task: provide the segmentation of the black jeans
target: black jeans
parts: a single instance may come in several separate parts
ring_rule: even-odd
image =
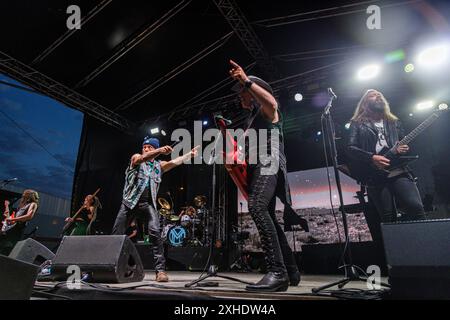
[[[153,253],[155,260],[155,271],[157,272],[166,270],[165,269],[164,244],[161,235],[160,216],[154,206],[146,202],[139,202],[134,209],[129,209],[126,205],[122,204],[115,221],[112,234],[117,235],[124,235],[130,223],[134,218],[139,219],[143,219],[144,221],[148,221],[148,228],[150,240],[152,244]]]
[[[393,178],[388,179],[385,184],[377,186],[369,186],[367,190],[369,198],[376,207],[382,222],[392,222],[396,221],[397,215],[396,207],[402,208],[405,214],[402,216],[402,220],[418,220],[426,218],[421,198],[418,189],[414,180],[409,174],[404,174]]]
[[[268,272],[286,273],[286,271],[292,273],[298,270],[294,257],[283,230],[279,224],[275,215],[276,195],[281,194],[285,190],[281,190],[284,186],[284,182],[281,174],[269,175],[261,175],[261,166],[249,167],[249,194],[248,205],[249,211],[255,223],[259,233],[267,267]]]

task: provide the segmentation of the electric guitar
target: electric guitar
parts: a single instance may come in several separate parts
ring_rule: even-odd
[[[67,234],[69,230],[71,230],[75,223],[78,216],[82,211],[84,208],[84,204],[72,217],[72,219],[67,222],[64,226],[62,232],[62,234]],[[100,190],[100,188],[98,188],[92,196],[95,197],[98,193]]]
[[[9,224],[7,223],[7,219],[10,218],[14,219],[15,215],[15,214],[14,210],[11,215],[9,209],[6,212],[6,216],[4,222],[3,220],[2,225],[0,233],[3,234],[10,230],[17,225],[16,224],[16,223]],[[9,205],[9,201],[6,203],[5,201],[5,205]]]
[[[401,145],[407,145],[420,135],[423,131],[433,124],[444,112],[448,111],[448,107],[443,105],[412,131],[394,146],[391,148],[383,148],[378,154],[383,156],[390,160],[390,165],[384,169],[380,169],[373,165],[369,168],[358,163],[349,164],[350,174],[356,180],[365,182],[370,181],[370,182],[383,181],[384,179],[394,177],[405,172],[403,169],[411,162],[418,159],[420,156],[410,156],[397,153],[397,147]]]
[[[230,132],[226,130],[227,128],[225,121],[222,118],[217,121],[218,126],[225,137],[226,145],[229,146],[226,150],[233,150],[228,154],[224,154],[225,167],[233,181],[238,188],[241,192],[246,200],[248,199],[247,171],[247,164],[245,160],[240,156],[237,142],[233,138]],[[236,161],[241,158],[243,160]],[[231,159],[232,161],[228,161]],[[232,164],[228,163],[232,162]]]

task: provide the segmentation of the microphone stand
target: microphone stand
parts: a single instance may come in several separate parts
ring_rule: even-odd
[[[200,282],[211,277],[216,277],[234,281],[246,284],[253,284],[253,283],[245,281],[232,277],[218,274],[218,269],[216,265],[211,261],[213,258],[213,251],[216,234],[215,221],[216,223],[215,210],[215,205],[216,183],[216,160],[218,156],[217,151],[217,146],[218,142],[222,137],[220,130],[215,138],[215,143],[210,160],[207,165],[212,165],[212,202],[211,206],[212,224],[212,235],[210,241],[210,245],[209,256],[207,264],[204,269],[208,268],[207,274],[203,275],[201,274],[199,278],[192,281],[184,285],[188,288],[198,284]]]
[[[340,290],[347,284],[352,281],[359,281],[367,283],[368,279],[359,275],[357,269],[362,270],[361,268],[353,264],[352,259],[347,216],[345,212],[340,175],[338,168],[337,157],[336,138],[334,124],[331,114],[332,103],[337,97],[334,93],[331,88],[328,88],[329,100],[321,117],[321,121],[325,121],[325,129],[324,138],[328,139],[332,161],[336,184],[338,192],[344,230],[345,240],[345,244],[342,256],[344,265],[338,268],[344,268],[345,275],[343,279],[318,287],[311,289],[314,294],[337,285]],[[389,285],[382,283],[379,284],[390,288]],[[328,157],[326,153],[324,157]]]

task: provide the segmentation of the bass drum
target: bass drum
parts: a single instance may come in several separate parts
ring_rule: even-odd
[[[182,226],[173,226],[168,232],[167,236],[168,242],[171,246],[176,247],[181,247],[185,245],[188,236],[188,232],[187,229]]]

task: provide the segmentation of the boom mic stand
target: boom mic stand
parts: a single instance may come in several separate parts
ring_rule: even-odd
[[[344,269],[345,273],[345,277],[340,280],[318,287],[311,289],[314,294],[337,285],[340,290],[347,284],[352,281],[359,281],[367,283],[368,279],[359,275],[357,269],[362,270],[360,267],[354,265],[352,261],[352,257],[350,245],[347,216],[345,212],[340,175],[338,168],[335,130],[333,121],[330,110],[331,110],[333,100],[337,98],[332,89],[328,87],[329,100],[320,119],[325,122],[325,132],[324,136],[328,141],[330,145],[329,147],[331,155],[335,178],[340,203],[345,239],[345,245],[343,251],[343,261],[344,265],[340,267]],[[388,287],[389,285],[382,283],[379,284]],[[327,157],[326,152],[324,157]]]
[[[210,248],[208,261],[206,266],[208,270],[206,274],[201,276],[197,279],[185,284],[185,287],[190,287],[199,283],[206,279],[213,277],[216,277],[238,282],[246,284],[253,284],[253,283],[245,281],[232,277],[218,274],[217,266],[212,263],[213,255],[213,249],[216,236],[216,231],[215,224],[216,220],[215,213],[215,205],[216,183],[216,160],[218,156],[217,153],[217,147],[219,139],[222,139],[222,135],[220,131],[219,131],[215,138],[215,144],[208,165],[212,165],[212,199],[211,203],[212,227],[212,235],[210,241]]]

